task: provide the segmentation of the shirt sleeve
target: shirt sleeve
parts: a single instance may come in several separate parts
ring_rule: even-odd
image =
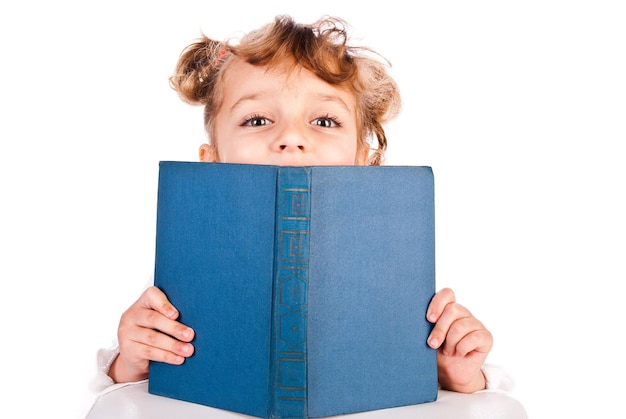
[[[147,381],[147,379],[134,382],[120,383],[115,383],[112,378],[108,375],[111,365],[119,354],[119,346],[116,340],[109,348],[102,348],[98,350],[96,359],[97,369],[96,374],[89,385],[90,390],[100,396],[118,388],[131,384]]]
[[[511,392],[515,387],[515,383],[512,377],[500,366],[492,364],[483,364],[482,370],[486,380],[487,386],[485,391],[492,391]]]
[[[96,374],[90,383],[90,388],[94,393],[99,393],[111,386],[115,384],[112,378],[108,374],[111,365],[119,353],[119,347],[116,341],[108,348],[102,348],[97,351],[96,362],[97,369]]]

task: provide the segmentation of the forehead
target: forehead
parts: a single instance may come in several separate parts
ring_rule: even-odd
[[[224,102],[237,99],[244,95],[268,93],[273,94],[286,91],[295,96],[304,95],[315,93],[319,96],[336,96],[353,108],[356,101],[355,94],[350,90],[342,86],[332,85],[323,80],[308,70],[298,65],[287,64],[276,66],[256,66],[235,58],[230,64],[222,79],[224,95]]]

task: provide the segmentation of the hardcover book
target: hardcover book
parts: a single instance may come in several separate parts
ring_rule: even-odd
[[[318,166],[302,167],[190,162],[160,162],[159,173],[154,284],[162,289],[180,313],[180,321],[195,329],[195,353],[180,366],[151,362],[148,392],[262,418],[317,418],[435,401],[438,392],[436,352],[425,344],[432,327],[425,317],[427,307],[435,292],[434,227],[434,186],[432,170],[424,166]]]

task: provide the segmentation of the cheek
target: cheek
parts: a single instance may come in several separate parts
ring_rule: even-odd
[[[341,147],[337,147],[336,145],[327,146],[322,152],[320,158],[325,161],[325,164],[332,165],[354,165],[358,160],[357,150],[356,143],[353,144],[347,143]]]
[[[219,149],[220,161],[224,163],[254,164],[264,164],[267,160],[267,156],[261,147],[248,145],[244,146],[237,146],[231,143],[222,148]]]

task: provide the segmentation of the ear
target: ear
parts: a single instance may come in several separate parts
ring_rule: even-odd
[[[216,162],[217,160],[217,152],[214,145],[205,143],[200,146],[199,151],[199,160],[202,162]]]
[[[363,166],[368,164],[368,160],[369,154],[370,149],[367,147],[357,147],[357,150],[355,158],[355,165],[360,166],[358,165]]]

